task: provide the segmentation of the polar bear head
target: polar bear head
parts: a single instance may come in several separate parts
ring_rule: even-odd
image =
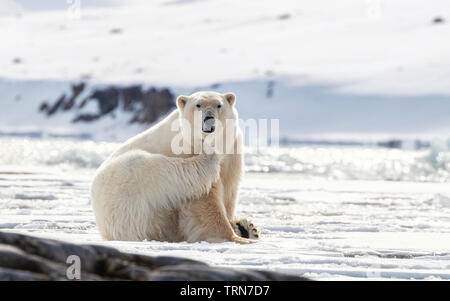
[[[216,140],[225,138],[233,141],[236,136],[229,133],[234,133],[238,123],[238,114],[235,107],[236,97],[232,92],[223,94],[215,92],[201,91],[188,96],[182,95],[177,98],[176,103],[180,113],[179,116],[187,126],[183,127],[189,127],[189,136],[195,141],[196,137],[201,140],[209,137],[214,136]]]
[[[234,106],[236,101],[236,96],[232,93],[221,94],[216,92],[208,92],[200,91],[202,92],[197,92],[189,96],[180,95],[177,99],[177,106],[181,114],[180,117],[188,120],[194,130],[201,130],[205,136],[206,135],[214,133],[219,122],[224,126],[225,126],[227,120],[237,120],[237,112]]]

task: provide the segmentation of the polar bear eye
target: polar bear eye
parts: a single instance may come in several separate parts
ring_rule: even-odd
[[[201,104],[196,104],[196,107],[199,108],[201,107]]]
[[[217,108],[219,109],[223,106],[220,104],[216,106],[218,107]]]

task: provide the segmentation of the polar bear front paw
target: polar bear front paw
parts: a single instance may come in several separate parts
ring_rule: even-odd
[[[258,228],[256,228],[252,222],[244,218],[245,219],[236,220],[232,221],[233,228],[236,234],[241,237],[245,238],[254,239],[259,239],[260,235],[260,232]]]

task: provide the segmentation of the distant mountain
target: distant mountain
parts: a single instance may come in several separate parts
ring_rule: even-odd
[[[94,89],[85,97],[81,96],[86,87],[85,82],[71,85],[71,93],[63,93],[55,100],[51,102],[47,101],[43,101],[39,107],[39,111],[49,117],[51,117],[61,112],[73,112],[72,123],[97,121],[107,115],[113,115],[119,111],[127,112],[130,115],[128,123],[151,124],[175,108],[174,95],[166,88],[161,89],[153,88],[145,89],[141,85],[121,86],[109,86],[105,88],[98,88]]]

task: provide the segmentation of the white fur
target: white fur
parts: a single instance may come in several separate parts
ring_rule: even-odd
[[[145,239],[167,241],[176,241],[185,240],[178,224],[182,216],[179,211],[187,201],[198,198],[203,195],[207,194],[213,182],[217,181],[220,175],[220,156],[216,154],[182,155],[174,155],[171,150],[171,140],[178,133],[171,130],[172,123],[181,117],[182,113],[177,109],[156,125],[127,141],[102,164],[96,173],[91,188],[92,203],[98,227],[102,236],[109,240],[131,240],[140,241]],[[186,220],[186,226],[194,231],[195,226]]]

